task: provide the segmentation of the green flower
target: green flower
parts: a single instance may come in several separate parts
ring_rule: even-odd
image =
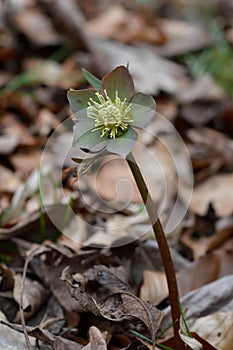
[[[74,127],[74,134],[73,147],[79,148],[84,151],[95,154],[98,153],[107,152],[119,155],[125,158],[131,151],[137,139],[137,133],[133,128],[145,128],[151,121],[155,114],[155,101],[151,96],[141,93],[134,93],[134,86],[132,78],[127,68],[123,66],[119,66],[106,75],[101,82],[85,70],[85,75],[97,89],[75,90],[69,90],[68,94],[68,98],[76,123]]]

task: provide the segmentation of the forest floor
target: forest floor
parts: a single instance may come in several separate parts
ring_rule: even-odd
[[[156,240],[153,235],[145,208],[125,160],[117,156],[108,156],[97,160],[91,170],[77,181],[72,175],[76,150],[72,148],[73,124],[67,97],[67,89],[85,89],[89,86],[82,72],[83,67],[101,79],[109,71],[119,65],[127,65],[135,83],[136,90],[153,96],[156,102],[156,116],[146,129],[138,131],[138,141],[133,152],[144,175],[167,236],[177,277],[181,305],[190,331],[205,349],[233,350],[233,274],[233,189],[233,6],[230,0],[210,2],[150,1],[51,0],[8,0],[0,5],[0,31],[1,35],[0,56],[0,225],[0,348],[12,350],[44,349],[69,350],[89,349],[93,350],[144,349],[174,349],[167,283]],[[191,349],[199,349],[196,343],[189,345]]]

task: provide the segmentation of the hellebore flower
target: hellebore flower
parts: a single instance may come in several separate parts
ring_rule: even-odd
[[[85,152],[95,155],[98,153],[112,153],[126,158],[131,151],[137,139],[137,133],[133,128],[144,128],[150,123],[154,116],[155,112],[155,101],[151,96],[141,93],[134,93],[134,86],[132,78],[127,68],[123,66],[119,66],[104,76],[102,82],[87,72],[92,78],[93,84],[97,89],[74,90],[72,89],[68,91],[68,99],[73,113],[74,121],[78,120],[74,127],[74,132],[73,147],[78,148]]]

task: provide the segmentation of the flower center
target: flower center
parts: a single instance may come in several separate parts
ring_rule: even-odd
[[[99,101],[96,101],[92,99],[88,102],[87,113],[87,117],[91,118],[95,120],[95,129],[92,130],[93,132],[97,130],[101,131],[101,137],[106,136],[110,138],[115,138],[125,133],[128,129],[129,123],[133,121],[132,116],[131,108],[131,104],[126,102],[126,97],[123,101],[118,97],[118,93],[116,90],[116,96],[114,100],[110,99],[105,90],[105,97],[98,92],[95,93]]]

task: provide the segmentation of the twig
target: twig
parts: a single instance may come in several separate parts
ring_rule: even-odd
[[[23,297],[25,288],[25,284],[26,276],[28,265],[31,260],[35,255],[39,253],[40,248],[36,247],[36,248],[32,250],[26,258],[25,261],[22,278],[23,278],[22,285],[21,295],[20,299],[19,304],[20,317],[26,344],[29,350],[33,350],[32,349],[27,331],[23,308]]]

